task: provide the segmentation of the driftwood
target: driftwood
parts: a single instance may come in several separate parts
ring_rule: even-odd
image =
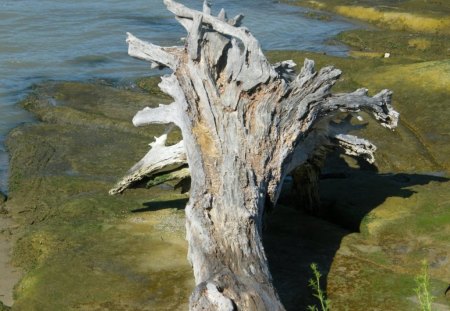
[[[164,0],[165,5],[188,32],[185,46],[164,48],[144,42],[128,34],[129,55],[152,62],[156,67],[169,67],[174,73],[162,77],[160,88],[175,99],[173,103],[153,109],[147,108],[137,113],[133,120],[136,126],[154,123],[174,123],[182,130],[184,148],[192,179],[189,201],[186,208],[186,227],[189,246],[188,257],[193,267],[196,286],[190,298],[190,310],[284,310],[272,282],[261,239],[262,222],[265,207],[274,206],[278,198],[284,178],[297,167],[315,159],[320,159],[329,146],[338,144],[349,154],[363,155],[369,160],[373,160],[374,145],[365,140],[346,134],[345,127],[331,121],[338,112],[357,113],[362,110],[370,113],[386,128],[393,129],[397,126],[398,114],[391,106],[391,92],[385,89],[371,98],[364,88],[348,94],[332,94],[330,90],[342,72],[332,67],[315,70],[313,61],[306,59],[298,75],[294,74],[294,62],[287,61],[271,65],[264,55],[258,42],[246,28],[240,26],[242,15],[230,20],[223,9],[216,18],[206,1],[201,12],[190,9],[172,0]],[[163,144],[157,143],[151,151],[159,147],[161,156],[169,152]],[[139,163],[153,164],[150,155]]]
[[[183,141],[171,146],[166,146],[167,134],[165,134],[159,137],[155,137],[155,142],[150,143],[151,149],[141,160],[132,167],[129,171],[108,193],[112,195],[121,193],[133,183],[139,181],[144,177],[153,175],[164,172],[169,172],[180,167],[184,166],[187,162]]]

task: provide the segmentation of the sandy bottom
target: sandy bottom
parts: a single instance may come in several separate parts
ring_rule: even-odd
[[[20,269],[12,266],[10,262],[11,258],[11,254],[13,242],[13,238],[11,232],[13,230],[14,224],[11,219],[5,216],[0,215],[0,299],[5,305],[10,306],[13,304],[13,289],[14,285],[18,282],[21,276]]]

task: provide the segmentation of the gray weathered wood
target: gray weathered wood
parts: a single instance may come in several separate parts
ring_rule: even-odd
[[[164,67],[168,67],[172,69],[176,69],[179,58],[175,55],[182,51],[180,47],[163,48],[158,46],[141,40],[137,38],[130,33],[127,33],[127,42],[129,46],[128,53],[129,55],[140,59],[149,61],[153,64],[157,64]]]
[[[117,194],[122,192],[133,183],[139,181],[144,177],[148,177],[158,173],[170,171],[180,167],[186,164],[186,156],[183,141],[171,146],[165,146],[167,138],[167,133],[159,137],[155,137],[155,142],[150,143],[151,149],[143,158],[130,169],[127,173],[109,192],[112,195]]]
[[[364,88],[348,94],[331,94],[331,88],[340,76],[340,70],[330,67],[315,70],[313,61],[306,59],[298,76],[294,76],[292,60],[271,65],[262,52],[259,43],[246,28],[236,26],[240,23],[227,21],[225,14],[220,14],[220,18],[212,16],[207,2],[201,12],[192,10],[172,0],[163,0],[167,7],[189,32],[186,49],[154,47],[129,35],[130,55],[171,68],[173,73],[162,78],[161,89],[174,98],[174,103],[167,107],[149,108],[138,113],[133,120],[137,124],[175,122],[182,131],[185,152],[192,178],[190,199],[186,207],[186,227],[189,246],[188,257],[193,267],[196,285],[190,299],[190,310],[284,310],[273,285],[261,239],[262,222],[265,205],[275,205],[284,179],[293,169],[321,156],[330,145],[337,144],[349,153],[362,154],[372,161],[374,146],[366,141],[343,132],[331,124],[334,115],[343,111],[354,114],[364,110],[372,114],[383,126],[392,129],[397,125],[398,114],[390,104],[392,92],[385,90],[370,98]]]

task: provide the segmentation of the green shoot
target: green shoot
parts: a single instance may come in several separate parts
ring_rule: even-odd
[[[317,298],[318,299],[320,303],[321,311],[330,311],[331,309],[331,302],[330,300],[326,298],[326,294],[321,288],[320,282],[321,274],[316,263],[311,263],[310,267],[313,273],[314,277],[309,280],[309,286],[312,288],[313,292],[313,296]],[[308,310],[311,311],[319,311],[318,307],[314,305],[310,306],[308,306]]]
[[[428,269],[428,264],[426,260],[422,261],[422,266],[420,274],[415,277],[416,286],[417,286],[414,290],[416,294],[422,311],[432,311],[432,302],[436,298],[432,296],[430,286],[430,281]]]

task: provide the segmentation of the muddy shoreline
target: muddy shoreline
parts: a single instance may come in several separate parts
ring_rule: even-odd
[[[0,301],[4,303],[7,306],[11,306],[13,303],[13,289],[15,285],[19,281],[22,274],[19,268],[13,266],[11,262],[12,253],[12,249],[14,242],[15,235],[12,233],[15,228],[14,223],[10,217],[9,219],[6,215],[2,214],[0,216],[0,275],[2,276],[0,279]]]

